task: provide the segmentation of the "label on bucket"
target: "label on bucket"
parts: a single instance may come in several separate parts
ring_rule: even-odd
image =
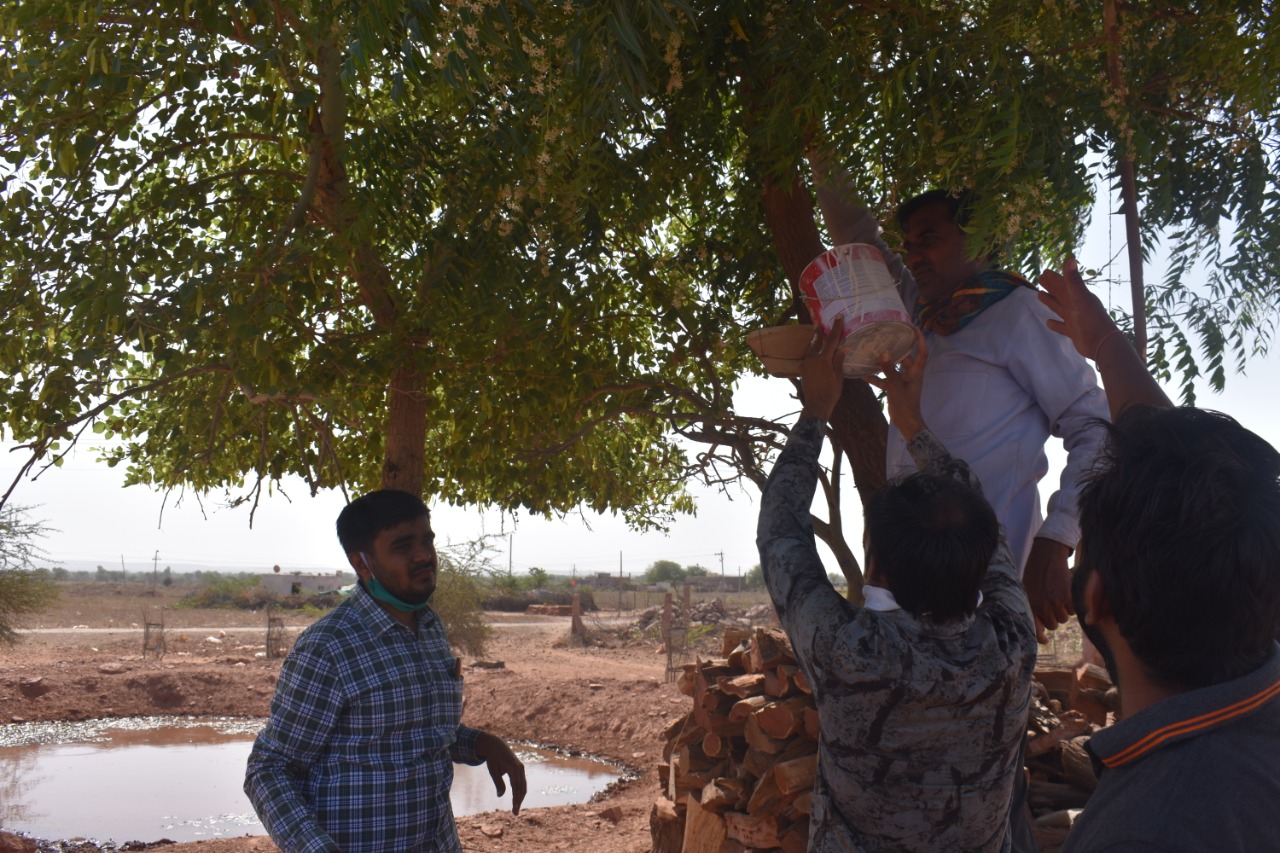
[[[803,272],[800,281],[800,290],[810,314],[824,331],[829,330],[837,317],[844,316],[844,373],[850,376],[860,376],[876,372],[881,358],[886,354],[896,361],[908,353],[915,342],[911,322],[878,248],[868,244],[846,244],[827,251],[810,263]]]
[[[803,272],[800,281],[800,289],[810,314],[824,331],[829,330],[837,317],[843,315],[846,337],[867,324],[887,321],[910,322],[909,318],[878,248],[868,244],[847,244],[830,249],[811,262]]]

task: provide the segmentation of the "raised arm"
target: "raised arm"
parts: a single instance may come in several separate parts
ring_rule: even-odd
[[[1102,380],[1109,404],[1113,422],[1129,407],[1140,404],[1171,408],[1172,403],[1147,370],[1141,359],[1107,312],[1100,299],[1087,290],[1074,259],[1066,261],[1062,275],[1053,271],[1042,272],[1039,282],[1046,292],[1039,295],[1040,300],[1062,319],[1046,321],[1049,328],[1069,338],[1081,355],[1094,361]]]
[[[882,377],[870,376],[865,380],[886,393],[890,421],[902,434],[918,469],[923,472],[947,475],[960,480],[976,488],[980,488],[976,477],[962,460],[955,459],[929,430],[921,413],[921,397],[925,365],[928,359],[928,349],[924,333],[914,326],[915,348],[897,366],[887,357],[881,361]]]
[[[897,287],[905,305],[910,309],[916,302],[917,288],[913,277],[899,254],[892,251],[882,238],[880,225],[872,213],[859,199],[853,188],[850,173],[841,166],[830,164],[818,150],[807,153],[813,175],[817,199],[829,236],[835,245],[862,243],[876,246],[882,253],[891,277]]]
[[[816,547],[810,511],[820,472],[819,457],[823,439],[823,423],[831,414],[843,388],[839,344],[844,320],[838,318],[829,334],[820,337],[802,367],[803,410],[771,472],[762,497],[756,537],[764,580],[782,626],[787,631],[802,667],[814,685],[822,682],[841,628],[853,617],[854,607],[837,592],[828,579]]]

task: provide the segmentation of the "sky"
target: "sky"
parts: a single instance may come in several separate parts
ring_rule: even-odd
[[[95,444],[82,442],[61,467],[19,485],[11,499],[53,529],[41,544],[51,559],[73,569],[96,566],[134,571],[193,568],[238,571],[330,571],[347,567],[332,525],[344,502],[339,492],[324,492],[313,499],[301,480],[284,486],[289,498],[277,493],[263,497],[250,527],[249,508],[225,509],[216,497],[205,500],[203,510],[191,493],[179,502],[141,486],[123,487],[123,471],[95,462]],[[440,544],[458,543],[495,534],[493,558],[498,568],[524,574],[532,567],[579,576],[604,573],[638,576],[656,560],[672,560],[684,566],[696,564],[731,576],[746,572],[759,561],[754,542],[759,493],[749,484],[723,491],[691,486],[698,506],[697,516],[679,518],[668,533],[630,531],[619,517],[571,514],[563,519],[505,515],[497,511],[432,505],[432,522]],[[1199,387],[1197,405],[1227,412],[1280,448],[1280,357],[1274,354],[1246,365],[1246,375],[1230,374],[1223,395]],[[748,376],[734,396],[740,415],[793,419],[799,408],[788,380]],[[1079,255],[1083,268],[1105,268],[1124,240],[1106,232],[1115,222],[1097,219]],[[6,488],[24,460],[7,442],[0,444],[0,483]],[[1056,441],[1049,441],[1050,472],[1041,484],[1042,503],[1053,489],[1065,457]],[[860,510],[853,496],[844,508],[851,543],[861,541]],[[1099,289],[1103,300],[1128,308],[1127,286]],[[1156,256],[1145,271],[1151,281],[1165,272]],[[820,547],[830,571],[838,571],[834,559]],[[843,485],[844,495],[856,496],[851,480]],[[1127,269],[1122,253],[1111,268]],[[1172,400],[1178,400],[1177,388],[1166,388]]]

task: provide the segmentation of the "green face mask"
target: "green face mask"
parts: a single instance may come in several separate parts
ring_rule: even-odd
[[[417,604],[410,604],[398,598],[389,591],[374,577],[370,576],[369,580],[365,583],[365,588],[373,598],[390,606],[401,613],[411,613],[419,611],[429,606],[429,599]]]

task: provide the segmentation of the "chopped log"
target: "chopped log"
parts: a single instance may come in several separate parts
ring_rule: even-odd
[[[802,670],[797,667],[795,673],[790,676],[793,683],[800,692],[811,695],[812,689],[805,676]]]
[[[752,715],[745,723],[743,737],[752,749],[773,755],[780,753],[788,745],[785,740],[771,736],[762,730],[756,715]]]
[[[772,768],[772,775],[780,792],[784,795],[798,794],[806,790],[811,791],[816,778],[818,763],[818,758],[816,753],[785,761],[780,761]]]
[[[682,666],[681,671],[676,680],[676,687],[682,694],[693,697],[698,675],[698,667],[693,664],[687,664]]]
[[[718,687],[700,685],[694,695],[693,718],[696,723],[706,729],[715,729],[714,719],[721,718],[727,723],[729,712],[737,699],[722,692]]]
[[[773,815],[751,815],[739,812],[726,812],[724,816],[728,838],[740,842],[748,848],[774,848],[779,846],[777,817]]]
[[[744,722],[769,702],[768,698],[762,695],[757,695],[744,698],[735,703],[729,712],[729,721],[734,722]]]
[[[774,774],[770,771],[759,778],[752,792],[747,804],[747,812],[753,815],[765,813],[770,814],[776,814],[779,810],[784,798],[777,784]]]
[[[716,684],[722,692],[740,699],[762,693],[765,675],[757,673],[732,676],[723,676],[716,679]]]
[[[788,806],[783,816],[791,820],[796,820],[803,816],[808,817],[812,811],[812,806],[813,794],[812,790],[808,790],[796,797]]]
[[[1090,731],[1091,727],[1090,721],[1080,711],[1064,711],[1059,718],[1059,724],[1047,733],[1037,734],[1028,738],[1026,748],[1026,757],[1033,758],[1044,755],[1058,747],[1064,741],[1069,740]]]
[[[700,795],[701,790],[714,779],[723,775],[728,767],[727,761],[720,763],[704,769],[686,771],[678,765],[673,765],[673,774],[667,790],[669,797],[671,793],[677,794],[677,803],[690,793],[696,793]]]
[[[718,677],[732,675],[740,672],[740,667],[731,667],[726,659],[710,659],[680,666],[681,672],[676,681],[677,687],[683,694],[692,696],[694,687],[700,673],[705,677],[708,683],[714,683]]]
[[[1103,698],[1112,686],[1109,676],[1104,668],[1093,664],[1082,662],[1074,669],[1067,705],[1070,709],[1082,713],[1091,723],[1101,726],[1106,726],[1108,707]]]
[[[713,731],[709,731],[703,738],[701,744],[702,752],[709,757],[722,758],[726,757],[730,751],[730,737],[718,734]]]
[[[688,720],[679,733],[673,740],[673,742],[677,748],[693,743],[698,743],[705,735],[707,730],[692,720]]]
[[[816,707],[805,708],[803,715],[803,733],[806,738],[816,741],[820,738],[820,718]]]
[[[1043,687],[1048,695],[1045,700],[1047,705],[1048,699],[1055,698],[1065,702],[1069,697],[1074,675],[1071,668],[1055,667],[1036,669],[1033,675],[1033,688],[1037,683]]]
[[[781,665],[770,669],[764,673],[763,691],[766,696],[777,698],[785,697],[795,692],[785,670],[785,665]]]
[[[742,628],[726,627],[722,639],[722,657],[730,659],[734,652],[740,650],[745,651],[746,645],[752,634],[752,630],[748,628]]]
[[[652,846],[652,853],[681,853],[683,847],[684,829],[684,819],[677,813],[675,803],[665,798],[659,798],[655,803],[650,814],[650,827]]]
[[[669,778],[666,790],[668,798],[679,804],[684,795],[695,789],[700,791],[707,781],[721,774],[725,762],[709,758],[702,753],[700,739],[697,744],[691,744],[678,747],[671,756]]]
[[[697,794],[688,796],[683,841],[683,853],[719,853],[722,845],[726,838],[726,829],[724,819],[715,812],[702,807]]]
[[[804,727],[804,709],[812,706],[812,699],[801,697],[771,702],[764,705],[752,716],[762,731],[772,737],[783,739],[790,738]]]
[[[686,713],[685,715],[675,720],[667,726],[663,733],[663,740],[669,742],[674,740],[691,716],[691,713]]]
[[[757,628],[752,638],[749,672],[762,673],[783,663],[795,664],[795,656],[785,632],[779,629]]]
[[[780,832],[780,847],[784,853],[806,853],[808,846],[809,832],[810,828],[809,821],[807,819],[797,821],[790,825]]]
[[[668,791],[670,786],[670,773],[671,767],[668,760],[664,760],[658,763],[658,772],[660,788],[663,792]]]
[[[1088,743],[1089,737],[1076,737],[1062,742],[1060,755],[1063,775],[1067,782],[1080,789],[1090,792],[1096,789],[1098,782],[1091,759],[1084,746]]]
[[[744,773],[753,778],[758,778],[768,773],[777,760],[777,756],[770,753],[762,752],[753,748],[748,748],[741,761],[740,766]]]
[[[719,813],[728,810],[739,810],[745,806],[748,795],[748,786],[744,780],[730,777],[718,777],[707,784],[701,792],[700,801],[703,809],[710,809]]]
[[[678,792],[677,778],[683,776],[687,773],[687,769],[681,766],[681,762],[688,760],[683,755],[681,750],[677,749],[673,753],[668,763],[667,777],[663,789],[665,797],[673,802],[677,801],[682,797]]]
[[[804,756],[812,755],[816,754],[818,746],[817,742],[806,739],[793,739],[787,743],[785,748],[777,757],[778,762],[789,761]]]

